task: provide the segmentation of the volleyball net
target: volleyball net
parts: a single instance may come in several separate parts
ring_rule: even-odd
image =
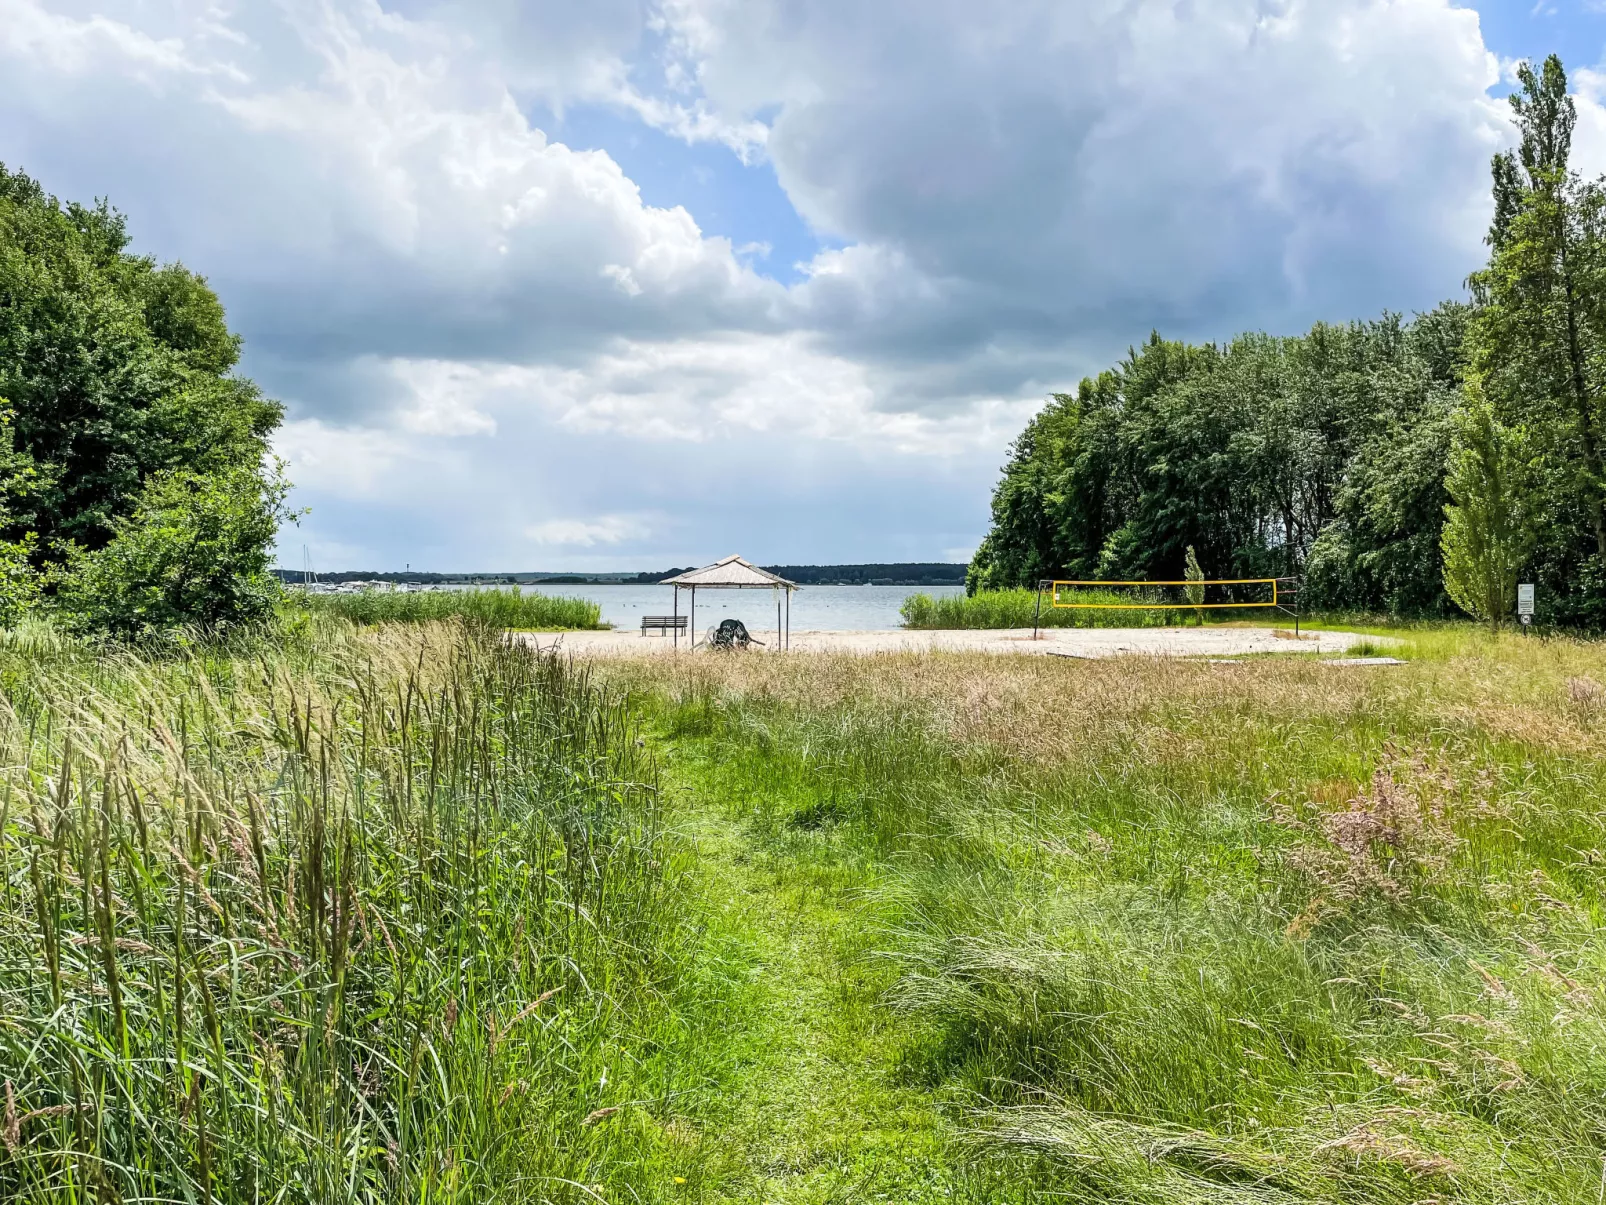
[[[1270,608],[1292,610],[1297,589],[1292,578],[1257,578],[1252,579],[1156,580],[1141,581],[1059,580],[1044,581],[1040,586],[1053,608],[1097,610],[1142,609],[1173,610]]]
[[[1194,612],[1202,623],[1205,612],[1243,613],[1246,619],[1254,612],[1277,611],[1292,617],[1296,636],[1300,630],[1299,598],[1301,582],[1296,576],[1243,579],[1151,580],[1146,581],[1046,579],[1039,581],[1033,624],[1033,639],[1037,639],[1044,622],[1043,605],[1046,600],[1053,610],[1090,612],[1087,623],[1077,622],[1070,626],[1120,626],[1122,621],[1111,615],[1113,622],[1093,619],[1093,615],[1125,611]],[[1058,621],[1049,626],[1067,626]],[[1162,621],[1169,627],[1171,618]]]

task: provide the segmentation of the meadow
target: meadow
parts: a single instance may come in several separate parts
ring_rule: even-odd
[[[1463,629],[1433,633],[1401,668],[1343,668],[1300,657],[1224,664],[985,657],[729,659],[628,668],[679,749],[684,788],[735,824],[775,890],[818,921],[837,998],[862,1011],[854,1031],[829,1038],[856,1083],[836,1085],[842,1101],[774,1123],[793,1142],[839,1155],[789,1198],[785,1180],[757,1181],[773,1199],[820,1200],[855,1183],[899,1199],[946,1199],[943,1194],[1127,1202],[1599,1202],[1606,1148],[1606,945],[1602,932],[1606,649],[1577,641],[1488,637]],[[854,1115],[872,1083],[881,1109],[917,1111],[925,1137],[900,1161],[884,1134],[844,1151],[830,1117]],[[941,1192],[922,1177],[932,1150],[940,1151]]]
[[[542,594],[515,587],[507,589],[434,590],[430,591],[370,590],[336,594],[311,594],[296,590],[287,591],[288,605],[318,615],[336,616],[365,626],[386,623],[422,623],[455,619],[494,625],[503,629],[540,631],[601,629],[609,626],[601,621],[600,606],[586,599]]]
[[[1443,627],[1406,634],[1404,666],[1346,668],[1301,655],[1226,662],[931,655],[704,655],[569,664],[462,621],[366,626],[320,614],[253,639],[142,651],[75,642],[41,626],[0,637],[0,1080],[0,1195],[16,1201],[640,1201],[1545,1202],[1599,1203],[1606,1149],[1606,812],[1606,645]]]

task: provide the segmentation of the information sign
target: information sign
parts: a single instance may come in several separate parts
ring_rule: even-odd
[[[1523,583],[1518,585],[1517,592],[1517,608],[1520,619],[1525,624],[1531,623],[1535,610],[1535,586],[1531,583]]]

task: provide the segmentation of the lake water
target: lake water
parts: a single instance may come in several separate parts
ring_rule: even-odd
[[[801,587],[792,596],[791,621],[792,631],[892,630],[901,627],[900,607],[906,598],[918,592],[940,597],[963,594],[963,586],[934,586],[814,585]],[[552,595],[586,598],[600,604],[603,620],[621,628],[639,628],[643,614],[671,614],[674,588],[662,585],[621,584],[617,585],[554,585],[534,588]],[[755,632],[775,626],[774,599],[770,591],[700,589],[697,594],[697,629],[701,631],[725,618],[737,618]],[[684,613],[690,606],[689,590],[680,590],[680,607]]]

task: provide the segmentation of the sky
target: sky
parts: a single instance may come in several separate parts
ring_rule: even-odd
[[[287,407],[276,445],[306,516],[280,536],[281,563],[326,570],[642,570],[742,554],[763,564],[966,560],[987,530],[989,496],[1011,441],[1047,396],[1112,363],[1153,330],[1197,341],[1424,309],[1455,295],[1484,257],[1489,157],[1513,140],[1505,100],[1519,58],[1562,54],[1581,112],[1574,162],[1592,174],[1606,168],[1606,0],[876,0],[0,0],[0,159],[65,199],[107,198],[127,216],[135,250],[205,274],[246,342],[242,370]]]

